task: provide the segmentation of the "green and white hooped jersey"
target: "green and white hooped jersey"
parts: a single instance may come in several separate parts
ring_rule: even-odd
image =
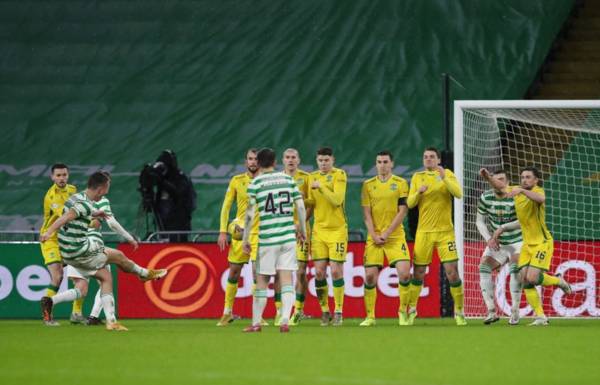
[[[103,196],[98,202],[94,202],[94,210],[96,211],[101,210],[110,216],[114,216],[113,215],[111,208],[109,199]],[[91,226],[88,231],[88,236],[94,240],[101,242],[103,242],[101,231],[100,233],[101,227],[97,229]]]
[[[293,178],[281,172],[266,172],[254,178],[248,187],[247,192],[250,202],[258,206],[259,220],[259,247],[264,246],[273,246],[296,242],[296,238],[294,220],[294,202],[302,197]]]
[[[517,219],[515,207],[515,203],[513,198],[498,198],[493,190],[486,190],[480,197],[478,205],[478,213],[482,215],[487,216],[490,227],[494,231],[504,224],[516,221]],[[520,228],[518,229],[503,232],[499,239],[501,245],[513,244],[515,243],[522,242],[522,233]]]
[[[86,253],[89,247],[89,243],[88,234],[90,222],[92,221],[92,212],[95,211],[94,204],[83,191],[73,195],[65,203],[63,213],[65,213],[72,209],[76,212],[77,216],[75,219],[65,225],[59,230],[58,237],[59,246],[61,254],[64,259],[71,259],[79,257]]]

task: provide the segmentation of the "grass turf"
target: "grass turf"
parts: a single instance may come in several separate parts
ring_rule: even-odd
[[[246,334],[241,332],[247,321],[237,321],[224,328],[217,328],[214,320],[123,320],[130,332],[108,332],[102,327],[89,327],[69,324],[63,320],[61,327],[44,327],[40,321],[0,320],[0,384],[7,384],[150,384],[344,384],[394,385],[449,384],[600,384],[600,320],[553,320],[550,327],[507,326],[505,319],[491,326],[483,326],[480,320],[471,320],[468,327],[455,327],[453,319],[418,319],[414,327],[398,327],[395,320],[378,320],[377,326],[369,328],[358,327],[360,320],[346,319],[343,327],[320,327],[317,320],[306,320],[288,334],[280,334],[277,327],[264,327],[262,333]]]

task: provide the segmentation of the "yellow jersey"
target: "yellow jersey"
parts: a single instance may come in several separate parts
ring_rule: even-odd
[[[409,188],[406,179],[393,175],[384,182],[377,176],[369,179],[363,182],[361,193],[361,206],[366,207],[370,207],[375,232],[380,234],[384,232],[391,224],[398,212],[398,206],[405,200],[408,195]],[[390,234],[389,238],[405,238],[405,233],[402,223]]]
[[[305,202],[308,196],[309,182],[308,184],[309,178],[309,173],[299,169],[297,169],[295,173],[292,177],[296,184],[298,189],[302,195]],[[296,211],[294,208],[294,222],[298,224],[298,220]]]
[[[407,201],[408,208],[412,208],[418,206],[419,212],[417,232],[443,232],[453,230],[452,215],[452,197],[461,198],[463,194],[455,175],[450,170],[445,169],[445,176],[442,180],[438,171],[422,171],[414,173],[411,181],[410,192]],[[424,185],[428,187],[424,193],[420,194],[418,192],[419,188]]]
[[[220,215],[220,232],[227,232],[228,226],[230,209],[234,201],[236,202],[237,211],[235,217],[236,219],[240,219],[244,224],[246,211],[248,207],[248,201],[247,190],[248,186],[252,180],[252,178],[248,173],[244,173],[233,176],[230,182],[227,190],[225,196]],[[259,225],[258,215],[255,215],[253,224],[251,234],[258,234],[258,223]]]
[[[347,180],[346,173],[341,169],[333,168],[330,172],[324,173],[317,171],[310,174],[308,185],[308,196],[306,200],[308,206],[314,207],[313,216],[314,216],[313,231],[318,232],[322,231],[329,232],[336,232],[347,231],[347,226],[345,214],[345,196],[347,185]],[[314,181],[320,181],[320,188],[316,189],[310,188]]]
[[[521,226],[523,242],[526,244],[540,244],[548,240],[552,240],[552,236],[547,227],[545,220],[545,204],[536,202],[529,198],[524,194],[518,194],[514,199],[517,218]],[[544,189],[536,185],[531,191],[545,196]],[[518,186],[512,186],[507,189],[509,191]]]
[[[48,228],[63,214],[63,208],[65,203],[69,198],[69,197],[77,192],[77,188],[73,185],[68,184],[62,189],[55,184],[53,184],[45,194],[43,206],[43,223],[39,233],[41,234],[45,233]],[[53,234],[51,239],[57,240],[58,231]]]

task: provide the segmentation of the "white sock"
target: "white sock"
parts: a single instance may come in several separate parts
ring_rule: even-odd
[[[91,311],[90,316],[97,318],[99,318],[102,308],[101,291],[99,288],[95,295],[93,307]]]
[[[81,298],[81,293],[79,289],[75,288],[74,289],[70,289],[59,293],[53,296],[52,298],[53,304],[56,304],[64,302],[70,302],[75,300],[79,298]]]
[[[102,306],[103,307],[107,322],[112,323],[116,322],[114,297],[112,293],[109,293],[105,294],[101,294],[101,298]]]
[[[491,268],[484,264],[480,264],[480,286],[482,295],[489,314],[490,313],[495,311],[494,292],[494,284],[492,280]]]
[[[230,308],[224,308],[223,313],[223,315],[230,315],[232,313],[232,309]]]
[[[133,272],[137,275],[143,278],[146,278],[148,275],[148,270],[139,266],[140,265],[133,263]]]
[[[256,289],[253,296],[253,320],[252,325],[260,325],[264,309],[266,305],[267,301],[267,290],[262,290]]]
[[[293,286],[288,285],[286,286],[282,286],[281,297],[282,302],[281,313],[281,323],[286,325],[289,323],[289,319],[291,315],[291,311],[294,304],[295,298],[295,292]]]
[[[511,297],[511,310],[519,310],[520,306],[521,299],[522,293],[522,285],[519,279],[518,275],[519,271],[516,263],[510,263],[510,284],[509,282]]]

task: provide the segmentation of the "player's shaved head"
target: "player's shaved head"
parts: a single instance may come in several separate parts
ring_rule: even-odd
[[[284,157],[287,154],[295,154],[298,158],[300,157],[299,154],[298,150],[294,148],[287,148],[284,152]]]

